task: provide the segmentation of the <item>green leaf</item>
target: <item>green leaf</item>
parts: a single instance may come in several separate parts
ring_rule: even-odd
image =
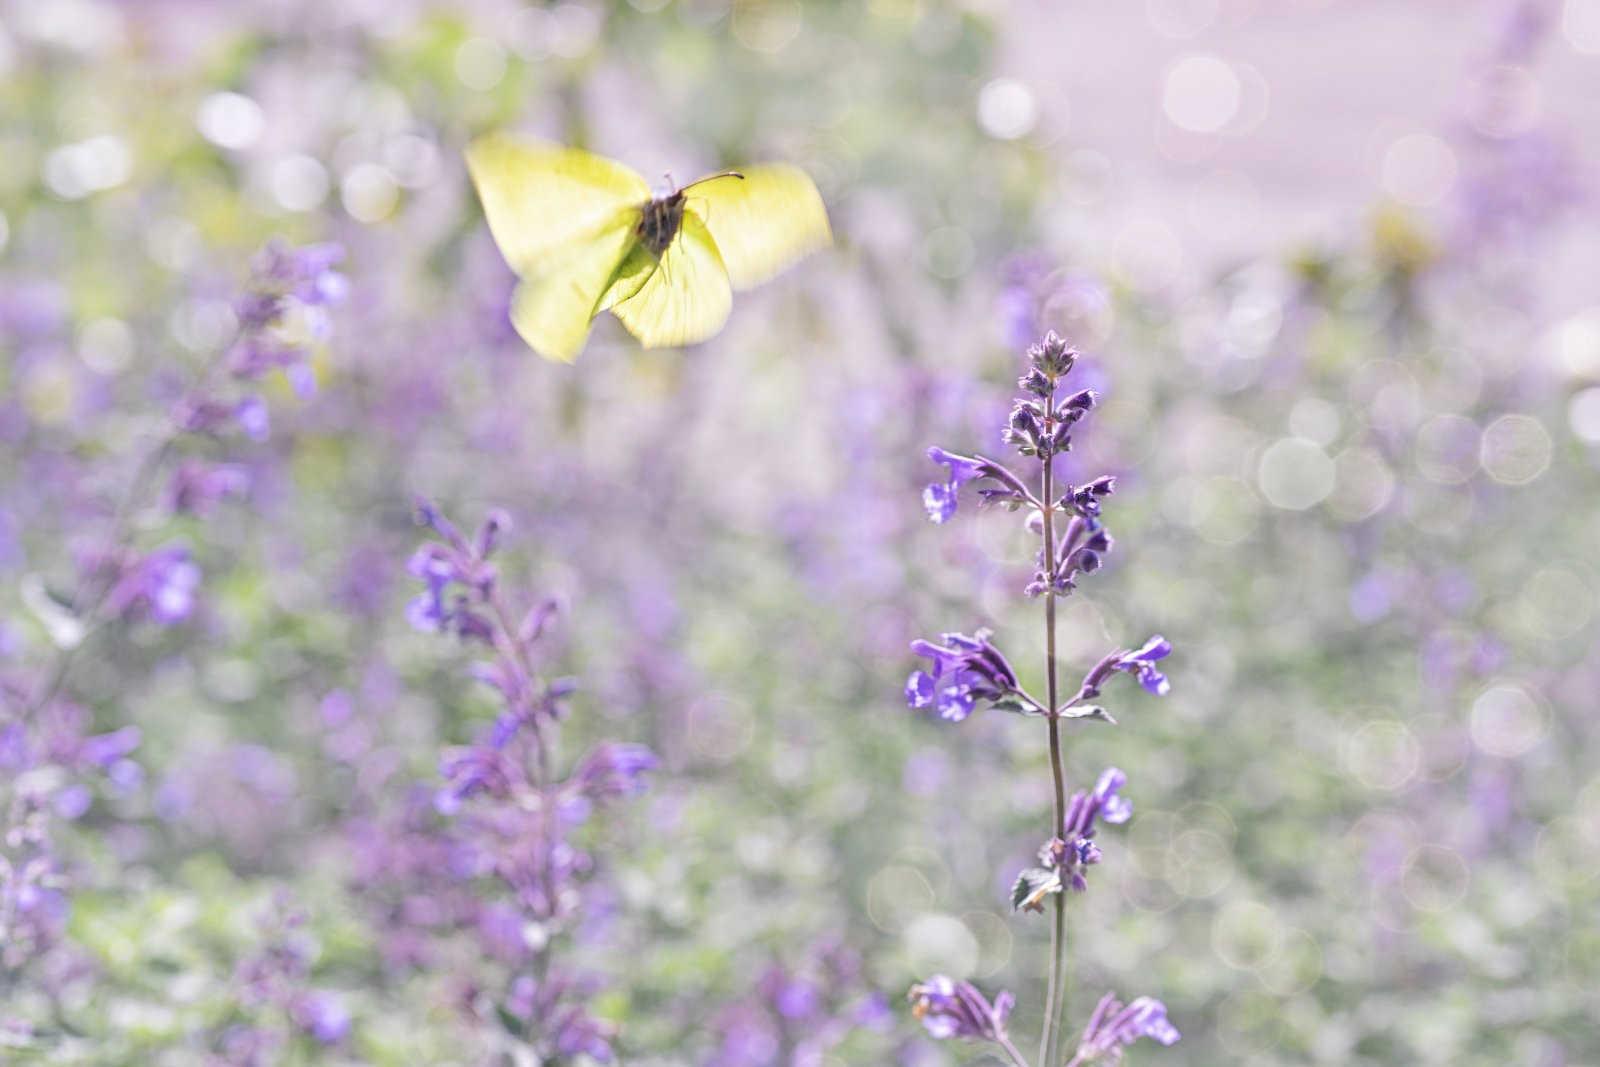
[[[1090,719],[1103,721],[1115,725],[1116,721],[1105,708],[1095,705],[1079,705],[1062,711],[1061,717],[1071,719]]]
[[[1012,694],[992,702],[991,706],[996,710],[1031,717],[1041,717],[1045,714],[1044,710],[1032,702],[1016,694]]]
[[[1042,912],[1044,898],[1063,890],[1059,871],[1040,867],[1030,867],[1020,872],[1012,888],[1011,899],[1013,910],[1028,910]]]

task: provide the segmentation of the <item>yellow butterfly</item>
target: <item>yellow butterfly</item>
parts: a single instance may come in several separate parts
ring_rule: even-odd
[[[812,181],[800,169],[779,163],[714,174],[655,197],[644,179],[626,166],[581,150],[495,134],[473,142],[465,156],[494,240],[520,279],[510,316],[521,337],[543,357],[570,363],[583,348],[594,316],[609,309],[645,347],[679,346],[705,340],[721,330],[731,310],[732,290],[758,285],[807,254],[832,243],[825,207]]]

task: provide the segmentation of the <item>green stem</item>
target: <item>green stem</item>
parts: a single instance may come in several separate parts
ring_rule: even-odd
[[[1047,721],[1049,749],[1054,789],[1053,820],[1049,840],[1059,837],[1064,824],[1066,800],[1059,725],[1056,641],[1056,596],[1053,579],[1055,550],[1053,454],[1048,454],[1043,458],[1042,485],[1045,592]],[[1048,991],[1041,1046],[1041,1067],[1050,1067],[1056,1062],[1058,1051],[1058,1024],[1063,996],[1066,928],[1064,891],[1053,894],[1054,906]],[[1046,402],[1043,436],[1048,440],[1052,427],[1054,389]]]

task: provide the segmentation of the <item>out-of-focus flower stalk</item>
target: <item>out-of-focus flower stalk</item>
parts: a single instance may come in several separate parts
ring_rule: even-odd
[[[641,745],[605,741],[590,751],[561,779],[554,772],[556,732],[576,683],[542,676],[532,654],[557,610],[552,600],[539,601],[519,621],[504,599],[492,557],[510,522],[503,512],[493,511],[469,540],[432,504],[419,502],[419,518],[437,536],[414,553],[407,570],[426,586],[406,610],[411,623],[420,630],[447,633],[489,647],[493,658],[474,664],[473,676],[498,692],[504,710],[477,743],[446,750],[440,764],[447,784],[434,797],[439,814],[456,817],[462,845],[477,856],[471,876],[491,874],[510,898],[486,900],[479,919],[502,931],[511,918],[512,933],[496,939],[513,965],[502,994],[487,994],[476,968],[463,976],[474,1015],[496,1021],[506,1037],[539,1063],[612,1062],[614,1026],[589,1013],[596,982],[555,960],[559,935],[582,936],[576,920],[583,903],[582,884],[593,862],[568,836],[599,804],[642,792],[645,774],[656,766],[656,756]]]

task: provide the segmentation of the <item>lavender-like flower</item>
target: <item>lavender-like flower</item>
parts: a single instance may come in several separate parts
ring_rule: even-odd
[[[154,621],[164,624],[174,624],[186,620],[192,612],[201,575],[198,565],[193,562],[186,546],[169,545],[136,558],[125,564],[105,600],[103,607],[108,615],[115,617],[141,611]]]
[[[614,1028],[592,1017],[586,1003],[598,990],[593,979],[560,968],[555,951],[559,934],[575,932],[584,883],[595,863],[569,836],[600,804],[639,795],[658,760],[650,750],[638,744],[606,742],[595,747],[560,781],[553,768],[555,735],[576,683],[543,677],[534,667],[537,647],[556,613],[554,601],[539,601],[516,622],[501,595],[492,557],[511,523],[505,513],[493,511],[469,540],[436,507],[421,501],[418,517],[437,537],[417,550],[407,568],[425,587],[406,612],[417,629],[451,633],[490,650],[491,658],[473,665],[472,675],[499,694],[503,711],[473,744],[446,749],[439,767],[446,784],[434,796],[434,809],[453,820],[458,834],[452,862],[465,881],[493,878],[506,896],[484,902],[476,921],[494,955],[513,966],[496,1011],[484,1011],[478,1002],[489,994],[474,995],[472,1011],[480,1018],[496,1020],[506,1036],[539,1062],[559,1064],[581,1057],[610,1063]]]
[[[970,481],[989,479],[998,484],[980,490],[982,503],[1019,505],[1029,499],[1027,489],[1001,465],[981,456],[969,457],[952,453],[935,446],[928,449],[928,458],[947,467],[949,473],[946,481],[929,484],[923,494],[924,506],[931,520],[939,524],[947,522],[957,511],[959,486]]]
[[[1124,1050],[1144,1036],[1164,1046],[1171,1046],[1180,1039],[1180,1033],[1168,1020],[1164,1003],[1153,998],[1141,996],[1125,1006],[1110,992],[1101,998],[1085,1030],[1077,1051],[1067,1067],[1073,1067],[1101,1061],[1120,1062]]]
[[[904,694],[912,709],[935,708],[942,719],[962,722],[980,703],[1045,719],[1055,794],[1051,836],[1038,852],[1039,866],[1024,869],[1013,884],[1012,901],[1015,910],[1042,912],[1054,898],[1051,965],[1040,1057],[1042,1067],[1059,1065],[1065,935],[1065,890],[1086,891],[1086,870],[1104,858],[1095,839],[1098,823],[1119,824],[1131,817],[1131,804],[1119,794],[1127,779],[1116,767],[1103,772],[1093,790],[1066,796],[1060,734],[1062,720],[1091,719],[1115,723],[1106,709],[1089,703],[1112,673],[1129,673],[1150,693],[1164,696],[1170,684],[1156,664],[1172,652],[1167,640],[1156,636],[1139,649],[1116,649],[1106,655],[1085,677],[1076,695],[1060,698],[1056,644],[1056,601],[1074,591],[1081,576],[1099,571],[1114,542],[1102,519],[1103,505],[1117,488],[1113,476],[1100,476],[1075,485],[1057,484],[1054,457],[1071,450],[1074,432],[1101,401],[1094,389],[1067,392],[1061,387],[1080,355],[1052,331],[1028,350],[1028,363],[1002,436],[1019,454],[1038,463],[1037,492],[1004,466],[983,457],[969,457],[934,448],[928,456],[949,469],[948,480],[927,487],[923,501],[932,520],[943,523],[954,515],[960,485],[987,480],[982,501],[1027,510],[1026,527],[1041,538],[1035,572],[1023,592],[1045,600],[1046,694],[1042,701],[1023,690],[1009,661],[989,640],[989,632],[943,634],[940,644],[920,639],[911,648],[932,665],[909,675]],[[1012,997],[1005,993],[991,1006],[971,984],[939,976],[911,988],[914,1012],[932,1036],[986,1039],[1000,1044],[1015,1065],[1027,1066],[1004,1032]],[[1159,1003],[1145,998],[1107,1018],[1099,1012],[1078,1058],[1119,1055],[1126,1035],[1150,1034],[1167,1044],[1178,1039]]]
[[[936,707],[941,719],[958,722],[968,717],[979,701],[997,702],[1026,700],[1028,708],[1041,711],[1033,700],[1021,694],[1015,673],[1008,661],[990,641],[988,630],[979,630],[974,636],[948,632],[941,637],[942,645],[921,639],[912,643],[912,651],[931,661],[931,671],[914,671],[908,679],[905,691],[908,705],[917,709]]]
[[[999,993],[992,1005],[974,985],[965,981],[956,982],[944,975],[936,975],[926,981],[913,986],[908,994],[914,1016],[920,1020],[929,1034],[938,1039],[957,1038],[985,1040],[999,1042],[1005,1039],[1006,1023],[1015,999],[1009,992]]]
[[[1041,866],[1024,869],[1013,884],[1012,901],[1014,910],[1044,911],[1043,900],[1065,888],[1081,893],[1087,890],[1086,868],[1100,863],[1103,854],[1095,842],[1097,820],[1114,825],[1128,821],[1132,814],[1132,803],[1117,793],[1126,782],[1125,774],[1117,768],[1107,768],[1101,775],[1093,792],[1075,792],[1067,806],[1067,813],[1060,833],[1040,848],[1038,855]]]

